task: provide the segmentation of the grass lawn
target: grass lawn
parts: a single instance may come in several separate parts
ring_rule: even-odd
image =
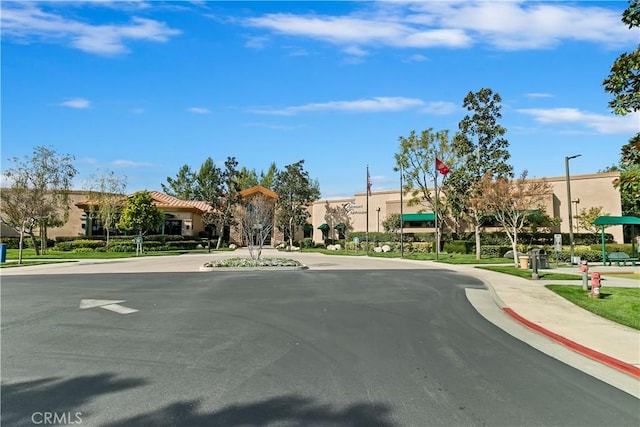
[[[72,259],[111,259],[136,257],[136,252],[99,252],[77,253],[67,251],[60,251],[48,250],[46,254],[42,255],[36,255],[34,249],[25,249],[23,252],[23,261],[30,260]],[[146,252],[141,256],[166,256],[179,255],[188,253],[203,254],[209,253],[206,249],[200,249],[198,250],[188,250],[160,251]],[[7,249],[7,260],[17,260],[19,255],[19,249]],[[212,250],[210,253],[226,251],[231,251],[228,249]]]
[[[546,285],[547,288],[575,304],[597,315],[627,326],[640,330],[640,288],[601,288],[601,299],[588,298],[589,291],[583,290],[581,286],[551,285]]]
[[[516,268],[510,265],[511,266],[479,266],[475,268],[479,268],[512,275],[528,279],[531,279],[532,271],[528,269]],[[539,278],[543,280],[582,280],[581,276],[577,274],[573,274],[557,273],[545,271],[539,271]]]
[[[499,264],[510,263],[514,261],[504,258],[484,258],[480,260],[475,260],[475,255],[469,254],[451,254],[441,253],[438,262],[453,264]],[[329,255],[358,256],[366,256],[366,252],[362,250],[355,251],[349,250],[330,251],[323,248],[304,248],[301,252],[312,252],[321,253]],[[413,260],[424,260],[435,261],[435,253],[415,253],[405,252],[403,258]],[[389,258],[400,258],[400,252],[387,252],[375,253],[372,249],[368,255],[372,257]]]
[[[23,264],[19,264],[16,262],[6,262],[0,264],[0,268],[14,268],[26,266],[30,266],[46,264],[62,263],[71,262],[75,262],[72,260],[60,260],[56,261],[48,260],[23,260]]]
[[[606,279],[607,277],[616,278],[620,278],[636,280],[636,281],[640,280],[640,274],[632,273],[609,273],[605,274],[601,275]]]

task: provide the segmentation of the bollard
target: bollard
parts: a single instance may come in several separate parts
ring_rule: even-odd
[[[532,279],[536,280],[539,279],[538,270],[538,265],[536,256],[535,255],[531,257],[532,277]]]
[[[588,269],[589,271],[588,262],[584,259],[581,263],[580,268],[582,272],[582,280],[583,290],[589,290],[588,277]]]

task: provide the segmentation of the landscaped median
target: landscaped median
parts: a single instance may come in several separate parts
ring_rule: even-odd
[[[216,269],[271,269],[275,268],[286,269],[304,269],[308,268],[300,262],[296,260],[286,258],[270,257],[255,259],[244,257],[234,257],[230,258],[214,260],[206,263],[200,267],[200,271],[212,271]]]

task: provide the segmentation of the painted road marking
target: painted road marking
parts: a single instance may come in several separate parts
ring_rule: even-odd
[[[82,299],[80,302],[79,309],[88,309],[98,307],[121,314],[128,314],[133,313],[138,311],[138,310],[123,306],[119,304],[127,301],[124,300],[108,300],[86,299]]]

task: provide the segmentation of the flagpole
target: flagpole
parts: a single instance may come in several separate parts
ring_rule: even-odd
[[[369,255],[369,203],[370,183],[369,166],[367,165],[366,198],[366,253],[368,257]]]
[[[436,166],[434,177],[435,202],[434,204],[435,218],[435,260],[438,261],[439,257],[440,244],[439,237],[439,233],[438,210],[438,189],[437,185],[438,171]]]
[[[401,163],[400,165],[400,255],[402,259],[403,257],[404,248],[403,239],[403,167]]]

